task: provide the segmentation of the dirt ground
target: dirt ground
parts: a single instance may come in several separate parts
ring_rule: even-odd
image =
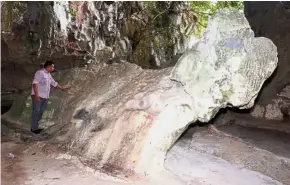
[[[56,157],[49,156],[49,153],[54,153],[53,148],[43,147],[41,142],[30,144],[22,142],[18,142],[12,141],[6,138],[2,138],[1,149],[1,179],[2,185],[67,185],[65,184],[74,185],[88,184],[105,185],[115,185],[136,184],[141,185],[141,182],[127,182],[124,180],[109,176],[105,174],[85,168],[85,167],[66,159],[66,156],[62,157],[60,155]]]

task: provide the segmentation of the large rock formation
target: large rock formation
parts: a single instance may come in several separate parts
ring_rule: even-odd
[[[188,41],[181,30],[186,29],[189,31],[193,29],[195,22],[185,23],[181,21],[185,18],[189,19],[183,14],[177,13],[188,7],[187,2],[158,2],[158,8],[162,10],[166,9],[163,14],[157,17],[156,21],[161,22],[158,27],[154,27],[149,18],[151,15],[141,2],[107,2],[103,1],[95,2],[68,2],[65,1],[61,2],[4,2],[1,6],[1,60],[1,70],[2,74],[1,87],[1,93],[5,92],[4,103],[8,104],[13,101],[18,92],[30,88],[30,82],[33,74],[45,60],[53,60],[56,64],[58,70],[63,70],[75,67],[83,67],[89,63],[108,62],[119,62],[120,59],[135,63],[144,68],[161,68],[169,65],[172,57],[185,51]],[[159,30],[168,30],[167,36]],[[171,48],[166,49],[170,38]],[[174,30],[169,30],[170,26],[174,27]]]
[[[200,109],[197,111],[199,120],[206,122],[222,107],[231,106],[242,108],[249,108],[253,106],[255,98],[262,86],[264,81],[272,74],[273,70],[277,64],[277,58],[276,47],[269,39],[263,38],[254,38],[254,33],[250,28],[247,20],[241,19],[234,13],[225,12],[220,13],[209,25],[205,32],[203,39],[194,50],[184,54],[180,59],[172,73],[172,79],[179,82],[184,85],[185,90],[195,99],[195,108]],[[227,16],[233,17],[231,20]],[[210,110],[213,113],[209,114]]]
[[[273,72],[277,64],[277,50],[275,46],[268,38],[255,38],[243,13],[227,9],[219,12],[210,22],[201,42],[196,45],[195,49],[184,54],[180,59],[174,69],[170,68],[159,70],[144,70],[136,65],[125,62],[110,64],[99,64],[57,73],[56,78],[63,84],[70,84],[73,88],[69,94],[61,94],[55,91],[50,101],[50,111],[46,118],[50,121],[48,132],[55,136],[50,140],[100,168],[107,170],[117,170],[128,171],[132,170],[141,174],[157,174],[156,172],[163,169],[164,158],[167,151],[190,124],[195,121],[209,121],[222,108],[233,106],[240,108],[248,108],[252,106],[256,97],[264,82]],[[18,124],[29,126],[22,120],[28,120],[23,112],[30,109],[30,100],[25,104],[27,95],[20,102],[16,102],[11,111],[5,117],[9,119],[18,120]]]

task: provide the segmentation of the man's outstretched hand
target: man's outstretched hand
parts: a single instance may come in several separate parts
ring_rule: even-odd
[[[63,87],[59,85],[58,85],[57,84],[56,89],[63,91],[67,91],[72,87],[68,86]]]
[[[68,91],[71,87],[72,86],[66,86],[65,88],[64,86],[62,90],[64,91]]]

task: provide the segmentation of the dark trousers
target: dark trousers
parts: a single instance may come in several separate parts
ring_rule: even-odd
[[[37,103],[34,102],[34,98],[32,95],[32,115],[31,126],[31,130],[33,130],[33,131],[38,129],[39,122],[41,119],[46,107],[47,99],[41,98],[40,97],[40,101]]]

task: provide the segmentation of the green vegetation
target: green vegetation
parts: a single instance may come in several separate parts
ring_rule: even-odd
[[[217,10],[224,8],[232,8],[242,10],[243,8],[243,1],[220,1],[216,2],[206,1],[186,1],[183,7],[182,2],[172,2],[150,1],[141,1],[142,10],[136,13],[140,16],[135,16],[135,20],[129,18],[126,23],[131,23],[126,25],[129,32],[133,41],[133,45],[138,46],[134,49],[136,55],[133,60],[135,61],[139,61],[146,64],[150,58],[150,50],[152,46],[158,55],[163,55],[169,58],[174,54],[174,48],[178,41],[181,46],[185,39],[193,35],[200,37],[203,31],[207,26],[209,18],[215,14]],[[180,18],[180,20],[174,23],[170,18]],[[136,17],[140,21],[135,21]],[[180,7],[182,8],[175,8]]]
[[[129,16],[125,23],[127,35],[133,42],[133,49],[136,54],[133,60],[146,64],[150,58],[150,51],[152,46],[158,55],[163,55],[170,58],[170,57],[174,52],[174,48],[178,41],[181,46],[185,38],[194,35],[200,37],[204,28],[206,28],[208,23],[208,19],[215,14],[217,10],[224,8],[234,8],[239,10],[243,10],[243,1],[219,1],[215,3],[210,1],[191,1],[185,2],[184,7],[181,2],[172,2],[150,1],[141,1],[142,8],[133,19]],[[170,18],[180,18],[180,21],[174,23]],[[183,7],[181,8],[175,8],[177,7]]]
[[[215,14],[217,10],[225,8],[233,8],[238,10],[242,10],[243,8],[243,1],[219,1],[214,4],[212,2],[206,1],[203,2],[201,1],[197,2],[190,2],[191,6],[191,11],[195,12],[197,17],[197,23],[196,32],[193,33],[201,37],[201,34],[203,30],[207,25],[209,17],[214,15]]]
[[[69,7],[69,14],[71,15],[72,19],[76,19],[76,15],[77,11],[76,12],[75,8],[71,7]]]
[[[193,35],[201,36],[202,31],[207,25],[208,19],[215,14],[217,10],[224,8],[232,8],[240,10],[244,9],[243,8],[243,1],[219,1],[215,3],[210,1],[189,1],[189,7],[179,12],[174,11],[170,9],[171,5],[167,9],[157,4],[162,4],[157,1],[144,1],[142,3],[145,10],[149,12],[150,18],[149,27],[159,27],[158,20],[164,15],[166,15],[171,12],[172,13],[182,14],[183,24],[184,25],[192,23],[196,23],[195,29],[189,30],[191,28],[184,27],[183,33],[187,35]],[[168,30],[172,29],[170,25],[166,25],[162,24],[163,28]]]

